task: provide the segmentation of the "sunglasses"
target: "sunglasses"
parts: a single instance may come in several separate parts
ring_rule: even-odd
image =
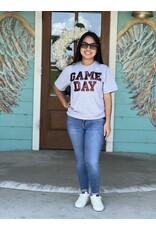
[[[86,49],[89,47],[91,48],[89,49],[96,50],[98,46],[98,44],[94,43],[87,44],[89,43],[86,42],[82,42],[81,44],[81,48]]]

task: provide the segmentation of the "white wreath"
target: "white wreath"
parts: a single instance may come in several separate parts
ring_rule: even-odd
[[[75,26],[74,29],[68,30],[63,31],[59,38],[55,43],[54,41],[52,52],[53,58],[56,62],[56,66],[59,70],[63,70],[67,65],[68,56],[66,52],[67,47],[73,42],[77,40],[86,32],[87,32],[87,29],[85,28]]]

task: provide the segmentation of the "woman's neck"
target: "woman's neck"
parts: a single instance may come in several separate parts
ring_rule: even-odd
[[[95,60],[93,59],[82,59],[82,61],[81,61],[83,65],[87,65],[86,66],[93,64]]]

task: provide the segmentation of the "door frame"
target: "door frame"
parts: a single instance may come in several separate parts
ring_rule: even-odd
[[[41,71],[42,43],[42,11],[36,11],[35,14],[35,55],[34,76],[34,98],[33,119],[33,126],[32,145],[32,149],[35,150],[39,150],[40,148],[40,123],[41,113],[40,109],[41,105]],[[110,43],[109,52],[109,65],[115,77],[116,63],[116,47],[117,27],[117,11],[112,11],[111,13],[110,28],[110,40],[109,45]],[[108,151],[112,152],[113,150],[113,138],[114,118],[114,95],[113,98],[113,110],[111,122],[112,126],[112,131],[110,136],[107,141],[106,147],[106,151]]]
[[[51,36],[51,16],[53,12],[54,11],[44,11],[42,14],[42,29],[43,27],[42,34],[43,34],[42,39],[42,78],[41,101],[41,119],[40,142],[40,148],[43,149],[49,149],[53,148],[64,149],[64,148],[71,149],[72,145],[66,130],[66,131],[62,129],[62,130],[55,128],[50,129],[50,122],[52,114],[50,112],[54,111],[52,105],[58,105],[58,100],[56,97],[54,103],[54,97],[53,99],[50,95],[50,72],[51,72],[50,68],[51,62],[50,64]],[[108,65],[109,63],[109,53],[110,31],[110,11],[99,11],[101,14],[101,34],[102,54],[104,63]],[[75,11],[75,19],[78,20],[78,11]],[[64,112],[61,108],[62,112],[60,113],[65,115],[65,110]],[[104,150],[105,150],[106,142],[105,142],[104,146]],[[54,110],[55,112],[57,106],[56,106]],[[60,112],[60,107],[59,110]]]

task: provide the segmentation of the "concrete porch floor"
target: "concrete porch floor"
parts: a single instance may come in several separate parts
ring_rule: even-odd
[[[90,203],[84,209],[78,209],[74,207],[74,203],[78,196],[79,191],[79,187],[75,169],[75,163],[73,151],[53,150],[43,150],[39,151],[24,151],[0,152],[0,219],[156,219],[156,155],[131,153],[108,153],[102,152],[101,157],[101,193],[106,209],[102,212],[95,212]]]

